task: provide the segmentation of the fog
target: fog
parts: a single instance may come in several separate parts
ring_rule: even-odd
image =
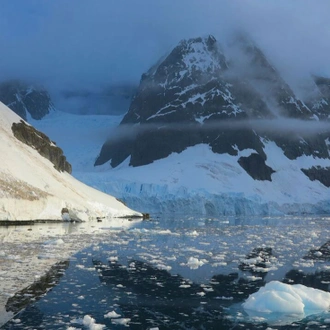
[[[330,132],[330,122],[316,121],[310,121],[287,118],[280,118],[276,119],[263,119],[241,120],[214,120],[201,125],[196,122],[195,124],[181,123],[156,123],[133,125],[123,124],[112,130],[110,134],[107,138],[107,143],[119,142],[123,140],[135,140],[137,135],[146,132],[156,130],[165,130],[196,131],[197,128],[202,131],[207,131],[216,130],[220,133],[221,132],[245,129],[251,129],[260,134],[279,134],[284,136],[295,137],[299,136],[303,138],[315,136],[315,135],[325,133],[327,137]]]
[[[182,39],[212,34],[223,44],[232,33],[238,30],[244,30],[255,40],[278,69],[285,74],[287,79],[299,85],[303,77],[312,73],[330,76],[330,66],[328,58],[330,51],[330,21],[328,17],[330,10],[330,2],[326,0],[291,0],[244,0],[182,0],[178,1],[152,0],[129,1],[101,0],[58,0],[54,1],[32,0],[12,0],[1,2],[0,20],[0,41],[2,45],[0,59],[1,80],[12,78],[21,78],[39,81],[52,90],[81,88],[97,90],[107,85],[120,82],[133,82],[138,84],[141,75],[162,56],[168,52]]]

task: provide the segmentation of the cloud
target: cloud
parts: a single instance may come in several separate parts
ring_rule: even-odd
[[[141,75],[164,54],[172,49],[181,39],[203,35],[212,34],[222,43],[233,30],[242,29],[248,32],[260,45],[271,61],[293,81],[297,82],[303,76],[311,72],[330,76],[330,63],[327,58],[330,51],[330,21],[327,16],[330,11],[330,2],[326,0],[313,1],[301,0],[244,0],[182,0],[178,1],[152,0],[135,1],[131,0],[69,0],[44,1],[40,0],[10,0],[2,3],[0,15],[0,41],[2,45],[0,67],[2,79],[13,77],[23,77],[44,82],[48,86],[55,88],[60,86],[97,88],[106,84],[121,81],[133,81],[138,82]]]
[[[134,141],[137,135],[147,132],[158,130],[186,131],[186,132],[199,130],[204,132],[216,130],[220,132],[232,131],[244,129],[251,129],[261,135],[268,134],[276,134],[288,136],[294,138],[298,136],[303,137],[312,137],[319,134],[329,134],[330,130],[330,123],[323,121],[310,121],[295,119],[285,118],[279,118],[277,119],[262,119],[240,120],[215,120],[201,125],[197,123],[192,124],[172,123],[170,125],[167,123],[147,123],[136,125],[131,125],[127,124],[121,125],[111,131],[110,135],[107,138],[107,143],[111,144],[115,142],[126,141]]]

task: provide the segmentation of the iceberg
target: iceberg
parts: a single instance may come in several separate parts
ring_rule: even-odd
[[[291,285],[282,283],[278,281],[271,281],[261,288],[255,293],[250,295],[246,301],[242,305],[245,311],[251,316],[260,316],[268,321],[275,320],[278,322],[286,320],[291,323],[293,319],[298,320],[302,319],[309,315],[316,314],[329,310],[330,306],[330,293],[317,289],[298,284]]]

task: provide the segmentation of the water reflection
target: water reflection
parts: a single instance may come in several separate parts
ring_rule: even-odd
[[[5,307],[7,312],[12,312],[15,314],[22,310],[33,302],[39,299],[50,290],[50,289],[58,284],[65,271],[69,266],[69,261],[68,260],[57,263],[56,265],[52,266],[50,270],[36,282],[19,292],[14,295],[14,296],[9,298]]]
[[[284,324],[274,326],[266,323],[265,319],[257,315],[247,315],[240,305],[250,295],[271,280],[276,279],[291,284],[300,284],[329,291],[330,275],[326,252],[329,246],[330,228],[328,218],[269,218],[239,219],[235,218],[217,219],[194,218],[186,219],[171,217],[165,219],[160,217],[154,220],[142,223],[130,230],[111,232],[103,239],[102,243],[97,243],[77,254],[56,286],[37,302],[31,304],[18,316],[20,323],[10,322],[3,329],[26,329],[30,326],[36,329],[64,329],[70,327],[83,328],[83,317],[90,314],[97,323],[108,329],[124,328],[113,318],[104,316],[110,314],[118,314],[131,329],[146,329],[150,328],[169,329],[308,329],[327,327],[330,313],[310,316],[302,320],[291,319]],[[103,231],[107,228],[102,224]],[[33,317],[35,324],[31,325]],[[195,263],[189,262],[194,259]]]

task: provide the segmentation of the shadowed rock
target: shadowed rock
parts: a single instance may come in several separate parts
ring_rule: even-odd
[[[265,161],[259,154],[253,153],[250,156],[246,157],[240,157],[238,161],[240,165],[253,179],[258,180],[265,180],[272,181],[271,178],[272,173],[276,172],[270,167],[265,164]]]
[[[12,110],[25,120],[27,120],[28,113],[34,119],[40,120],[52,110],[53,110],[53,105],[51,101],[49,93],[45,89],[41,87],[37,87],[23,82],[18,80],[9,80],[11,81],[6,81],[0,84],[0,101],[6,105]]]
[[[23,120],[18,123],[13,123],[12,128],[13,133],[16,138],[22,142],[38,151],[39,154],[44,157],[51,161],[54,165],[55,169],[59,171],[65,171],[71,174],[72,170],[71,164],[67,162],[66,158],[63,153],[62,149],[56,146],[55,142],[51,141],[45,134],[37,130],[33,127],[27,124]]]
[[[327,187],[330,187],[330,167],[327,167],[323,168],[319,166],[314,166],[308,169],[301,169],[304,174],[309,177],[311,181],[317,180]]]

